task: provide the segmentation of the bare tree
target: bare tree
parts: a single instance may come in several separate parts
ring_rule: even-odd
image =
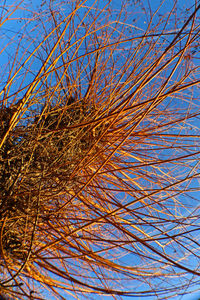
[[[1,50],[2,60],[6,54],[9,62],[1,69],[0,130],[0,292],[16,299],[44,299],[49,292],[53,299],[65,299],[70,295],[77,299],[110,295],[116,299],[125,296],[156,296],[160,299],[176,295],[197,282],[199,275],[199,202],[197,193],[199,189],[199,104],[198,96],[199,78],[199,5],[196,0],[186,10],[185,20],[179,12],[177,0],[165,15],[160,6],[156,11],[141,2],[132,6],[127,2],[120,9],[113,7],[111,1],[104,2],[81,0],[66,2],[58,1],[41,2],[39,10],[31,8],[23,1],[1,7],[1,35],[5,42]],[[17,20],[22,23],[19,31],[7,42],[5,28]],[[136,7],[140,14],[133,13]]]

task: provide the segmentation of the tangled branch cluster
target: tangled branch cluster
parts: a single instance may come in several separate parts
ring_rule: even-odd
[[[95,140],[93,134],[96,132],[90,132],[87,127],[79,128],[79,124],[84,121],[89,113],[89,107],[85,108],[78,103],[73,99],[73,103],[68,106],[69,101],[67,101],[67,107],[51,108],[45,113],[46,106],[40,116],[35,118],[34,122],[28,126],[16,127],[6,140],[2,148],[1,157],[1,209],[2,233],[3,237],[2,242],[2,249],[11,254],[11,258],[15,259],[19,258],[23,259],[27,256],[33,237],[32,235],[34,220],[39,218],[41,222],[49,217],[58,210],[62,203],[57,195],[63,190],[76,189],[79,183],[75,177],[71,178],[74,167],[85,154],[93,145]],[[10,121],[12,116],[12,110],[8,108],[3,108],[1,116],[2,130],[1,137],[8,130]],[[55,195],[57,204],[54,209],[47,198]],[[3,221],[7,219],[6,223],[4,228]],[[75,127],[69,129],[70,125]]]

